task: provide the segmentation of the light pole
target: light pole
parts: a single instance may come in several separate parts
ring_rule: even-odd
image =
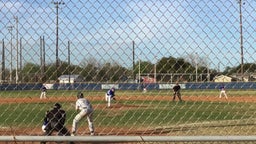
[[[243,1],[242,0],[238,0],[239,2],[239,7],[240,21],[240,42],[241,56],[241,79],[243,82],[243,74],[244,76],[243,69],[243,64],[244,66],[243,57],[243,33],[242,18],[242,4],[245,4],[241,2]]]
[[[9,26],[7,27],[11,35],[11,39],[10,42],[11,48],[10,52],[11,56],[11,60],[10,63],[11,61],[10,74],[10,82],[12,82],[12,58],[13,60],[12,55],[12,48],[13,50],[12,38],[13,36],[12,31],[14,27],[15,26]]]
[[[18,55],[19,55],[18,51],[19,51],[18,47],[19,43],[18,38],[18,17],[16,16],[14,16],[14,18],[16,22],[16,85],[18,82],[18,59],[19,59]]]
[[[133,58],[132,56],[133,62],[133,81],[137,80],[136,79],[135,68],[135,43],[136,42],[132,41],[132,54]]]
[[[157,63],[157,59],[155,55],[155,61],[156,59],[154,66],[154,82],[156,83],[157,82],[156,79],[157,73],[156,75],[157,72],[156,67]]]
[[[59,5],[63,5],[66,3],[63,2],[59,2],[57,1],[52,3],[55,5],[56,11],[56,74],[58,79],[59,75],[59,64],[58,51],[59,47],[58,40],[59,39],[58,32],[59,25],[58,22],[58,13]]]
[[[2,72],[1,79],[4,83],[5,81],[5,47],[4,38],[2,41]]]
[[[209,58],[207,54],[207,62],[206,60],[207,64],[207,82],[210,82],[210,64],[209,60],[208,62]]]
[[[22,67],[22,39],[21,37],[19,42],[21,43],[19,43],[20,45],[19,57],[20,59],[20,70]],[[22,73],[20,76],[20,82],[22,82]]]
[[[198,54],[196,52],[196,59],[195,57],[196,61],[195,60],[196,67],[195,65],[196,71],[196,84],[198,80]]]
[[[70,41],[68,41],[68,72],[69,78],[68,79],[70,85]]]
[[[141,73],[140,75],[141,71],[140,72],[141,67],[140,69],[141,65],[140,67],[141,60],[139,58],[139,69],[138,74],[139,72],[138,80],[139,78],[139,83],[141,83],[141,76],[140,78]]]

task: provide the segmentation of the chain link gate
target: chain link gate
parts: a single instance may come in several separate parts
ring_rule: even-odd
[[[250,135],[255,135],[255,78],[255,35],[256,1],[243,0],[215,1],[206,0],[158,1],[145,1],[141,0],[117,1],[106,0],[98,1],[40,1],[14,1],[2,0],[0,4],[1,9],[0,13],[1,23],[0,27],[1,83],[0,101],[1,121],[0,127],[1,135],[24,135],[33,136],[42,134],[41,127],[44,114],[55,102],[60,102],[67,113],[66,125],[70,129],[75,115],[74,106],[76,93],[81,90],[87,98],[91,100],[95,109],[94,116],[98,136],[120,135],[125,136],[129,135],[142,136],[181,136]],[[116,87],[117,102],[112,103],[112,108],[107,108],[104,98],[107,88]],[[180,103],[172,101],[173,92],[172,87],[178,82],[181,86],[181,92],[184,102]],[[47,99],[39,99],[40,90],[43,85],[47,87]],[[221,85],[225,86],[228,96],[227,100],[219,97]],[[80,135],[87,135],[86,121],[81,123]]]

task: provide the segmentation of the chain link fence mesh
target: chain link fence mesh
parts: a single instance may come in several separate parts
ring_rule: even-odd
[[[255,34],[256,1],[248,0],[212,1],[208,0],[155,1],[132,0],[126,1],[40,1],[14,1],[2,0],[0,4],[1,9],[0,13],[1,23],[0,28],[1,48],[0,52],[1,56],[1,120],[0,129],[1,135],[42,135],[41,126],[45,111],[51,108],[55,102],[60,102],[67,113],[66,126],[70,128],[75,114],[74,105],[77,91],[83,91],[86,97],[92,101],[95,109],[94,120],[97,135],[141,135],[158,136],[235,135],[255,135],[255,93],[254,89],[256,64],[255,63]],[[104,100],[105,90],[113,86],[117,87],[117,101],[112,103],[112,108],[107,108]],[[182,87],[181,95],[184,102],[172,102],[172,85],[179,82]],[[219,98],[219,85],[225,85],[229,88],[227,92],[229,99]],[[47,99],[39,99],[41,85],[48,85]],[[79,135],[87,135],[87,121],[80,123]]]

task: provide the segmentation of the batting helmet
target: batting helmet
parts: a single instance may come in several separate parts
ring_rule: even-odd
[[[82,92],[80,92],[77,94],[77,98],[83,98],[84,96]]]

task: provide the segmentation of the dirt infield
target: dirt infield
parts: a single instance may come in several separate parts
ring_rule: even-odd
[[[186,127],[178,128],[180,127],[170,128],[160,128],[152,130],[146,130],[140,129],[134,130],[128,129],[130,130],[119,128],[121,129],[103,128],[97,127],[97,135],[179,135],[186,134],[185,131],[190,130],[191,133],[196,128],[194,127],[190,127]],[[185,102],[188,101],[199,101],[222,102],[256,102],[256,97],[248,97],[250,96],[244,97],[245,96],[237,97],[230,97],[227,99],[223,98],[208,96],[210,97],[204,96],[184,96],[182,97]],[[75,98],[59,97],[53,97],[46,99],[41,100],[38,98],[32,98],[29,97],[25,98],[5,98],[1,99],[0,104],[9,103],[36,103],[41,102],[39,103],[46,102],[44,103],[53,102],[75,102],[76,100]],[[40,127],[36,128],[16,129],[18,128],[2,128],[4,127],[0,128],[0,134],[3,135],[31,135],[32,132],[35,135],[41,135],[42,133],[41,129]],[[158,96],[154,97],[150,96],[130,96],[128,97],[118,97],[119,100],[154,100],[165,101],[169,101],[173,98],[170,96]],[[138,106],[132,105],[116,104],[111,107],[112,110],[119,109],[127,109],[138,108]],[[94,96],[90,97],[91,102],[92,101],[99,100],[104,100],[104,97],[100,96]],[[98,105],[94,108],[96,109],[106,109],[106,105],[101,104],[103,105]],[[80,135],[89,135],[86,133],[80,133]],[[201,125],[199,128],[198,126],[198,132],[201,127],[203,131],[203,128]],[[217,129],[216,127],[212,129]],[[227,130],[227,128],[224,129]],[[210,131],[209,128],[208,131]]]
[[[229,97],[228,99],[223,98],[219,98],[217,95],[216,97],[210,96],[182,96],[182,99],[185,101],[201,101],[220,102],[256,102],[256,97],[244,96]],[[51,97],[47,99],[31,98],[32,97],[22,98],[3,98],[1,99],[0,104],[7,103],[28,103],[47,102],[75,102],[76,100],[76,98],[71,98],[63,97],[59,96],[61,97]],[[158,96],[154,97],[150,96],[128,96],[126,97],[118,97],[119,100],[152,100],[167,101],[172,99],[172,97],[170,96]],[[104,100],[104,97],[100,96],[93,96],[89,98],[92,100],[90,101],[97,100]]]

